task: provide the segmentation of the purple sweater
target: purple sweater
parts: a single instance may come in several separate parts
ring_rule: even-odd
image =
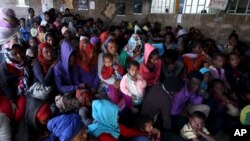
[[[187,102],[189,102],[195,105],[200,104],[201,104],[203,99],[202,98],[202,97],[197,94],[195,94],[189,91],[188,88],[187,84],[180,90],[182,91],[177,92],[172,99],[172,102],[171,115],[179,115],[182,111],[186,105]]]
[[[71,71],[69,71],[68,62],[70,56],[74,50],[72,46],[68,42],[64,41],[61,46],[61,60],[56,64],[54,68],[54,72],[55,82],[58,90],[63,93],[73,91],[75,91],[80,83],[84,83],[91,87],[97,88],[98,86],[99,80],[97,76],[98,75],[94,75],[84,72],[76,63],[73,67],[72,65]]]

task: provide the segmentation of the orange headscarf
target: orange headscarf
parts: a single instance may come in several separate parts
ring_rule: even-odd
[[[100,36],[101,44],[103,44],[106,40],[109,34],[108,31],[104,31],[106,32],[102,32]]]
[[[45,59],[42,53],[43,49],[43,48],[47,47],[45,48],[51,48],[52,49],[51,45],[45,42],[46,43],[41,43],[38,48],[38,60],[41,64],[43,68],[45,75],[47,73],[49,68],[53,62],[53,60],[49,60]]]
[[[80,40],[79,50],[78,63],[81,67],[83,69],[87,72],[91,71],[91,70],[97,63],[97,55],[95,51],[93,46],[88,42],[86,42],[86,39],[81,39],[83,40]]]

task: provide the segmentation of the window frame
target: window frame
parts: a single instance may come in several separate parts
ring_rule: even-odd
[[[237,2],[234,9],[230,9],[231,5],[232,7],[233,2],[234,1],[230,0],[228,4],[228,6],[226,10],[227,15],[228,14],[239,15],[250,15],[250,0],[248,0],[245,10],[245,12],[243,13],[237,13],[238,8],[239,4],[239,0],[236,0]]]
[[[29,7],[29,5],[30,1],[28,0],[19,0],[15,1],[17,2],[16,6],[19,7]],[[24,4],[20,4],[20,1],[24,1]]]

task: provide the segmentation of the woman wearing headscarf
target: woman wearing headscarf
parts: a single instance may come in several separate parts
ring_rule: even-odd
[[[50,86],[52,85],[53,73],[53,65],[52,65],[54,61],[53,58],[53,54],[52,47],[47,43],[42,43],[39,45],[38,52],[38,57],[36,61],[33,66],[33,70],[36,80],[46,86]]]
[[[111,55],[112,55],[113,60],[112,61],[112,67],[117,66],[120,64],[119,61],[119,56],[117,52],[116,42],[115,42],[114,38],[110,37],[109,37],[102,46],[102,53],[99,54],[98,59],[98,74],[99,78],[101,81],[101,92],[103,92],[108,95],[108,96],[111,100],[112,101],[120,106],[121,109],[123,109],[125,105],[125,101],[124,100],[123,95],[120,91],[120,81],[119,77],[116,77],[119,75],[113,75],[110,77],[106,79],[103,78],[102,73],[102,69],[104,65],[103,56],[108,53]],[[117,72],[119,71],[114,71]]]
[[[28,81],[24,75],[25,70],[24,63],[24,55],[25,57],[24,48],[20,45],[18,45],[18,21],[15,15],[15,13],[12,9],[4,8],[0,8],[0,44],[2,47],[3,57],[5,61],[1,64],[0,69],[0,84],[2,91],[0,95],[0,110],[7,115],[10,120],[19,121],[22,119],[25,113],[25,99],[24,95],[27,88]]]
[[[87,87],[87,86],[91,88],[97,88],[98,86],[98,82],[95,82],[94,78],[93,78],[81,69],[79,65],[77,64],[76,59],[76,52],[75,50],[69,42],[64,41],[61,46],[61,58],[59,62],[55,65],[54,70],[54,75],[55,81],[57,88],[61,93],[72,92],[76,91],[78,89],[83,89]]]
[[[120,62],[123,67],[126,68],[128,64],[131,60],[134,60],[140,63],[142,63],[143,59],[142,50],[143,52],[143,47],[142,42],[138,34],[133,34],[128,41],[127,45],[125,46],[121,52],[120,57]]]
[[[87,141],[87,136],[86,132],[85,127],[81,119],[80,115],[76,114],[64,114],[50,120],[47,125],[48,130],[51,132],[50,137],[44,140],[47,141]]]
[[[98,138],[99,141],[118,141],[120,136],[131,138],[146,135],[145,133],[132,129],[131,129],[118,122],[119,121],[118,110],[119,112],[119,107],[109,101],[105,100],[94,100],[92,104],[92,117],[94,118],[94,122],[88,126],[88,132],[94,136]]]
[[[54,81],[54,66],[56,62],[54,60],[53,53],[53,49],[51,45],[45,42],[46,43],[41,43],[38,48],[38,55],[37,59],[33,65],[34,82],[38,82],[44,86],[54,88],[55,84]],[[56,94],[56,90],[54,89],[53,90],[48,97],[52,103],[54,100],[55,95],[50,95],[52,94]]]
[[[92,79],[94,84],[96,84],[96,86],[95,88],[97,88],[99,84],[99,78],[97,74],[97,62],[98,56],[95,47],[90,43],[89,38],[85,37],[86,36],[81,36],[80,38],[79,51],[77,57],[77,61],[78,65],[82,68],[83,72],[84,72]],[[96,89],[95,90],[93,89],[92,93],[96,93]]]
[[[97,69],[97,57],[98,57],[95,50],[94,46],[92,45],[87,37],[83,36],[81,36],[80,39],[79,50],[78,59],[78,63],[84,71],[89,72],[96,71]]]
[[[0,108],[1,111],[6,113],[11,120],[19,121],[23,118],[25,111],[25,97],[24,97],[27,81],[24,74],[25,69],[24,66],[24,54],[23,47],[17,44],[14,44],[9,47],[4,49],[4,54],[5,62],[2,63],[0,67],[0,82],[3,93],[4,94],[0,96],[1,101]]]

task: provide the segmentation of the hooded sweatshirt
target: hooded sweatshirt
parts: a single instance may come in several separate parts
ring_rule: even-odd
[[[61,48],[61,60],[55,65],[54,70],[55,82],[57,87],[60,92],[64,93],[74,91],[77,89],[79,84],[81,83],[85,83],[92,87],[98,88],[98,80],[85,72],[76,64],[73,65],[71,69],[71,71],[69,71],[69,58],[71,54],[72,54],[74,50],[72,46],[67,42],[63,42]]]
[[[162,63],[160,59],[159,58],[156,64],[155,63],[155,67],[154,71],[151,72],[146,65],[149,60],[149,57],[153,50],[154,52],[155,48],[150,44],[145,44],[144,56],[144,60],[143,64],[140,65],[140,68],[139,73],[142,77],[147,83],[147,85],[151,85],[155,84],[159,81],[160,77],[161,69],[161,65]]]

